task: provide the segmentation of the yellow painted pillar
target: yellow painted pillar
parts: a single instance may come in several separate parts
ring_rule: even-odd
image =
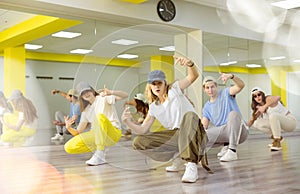
[[[22,91],[25,96],[25,92],[26,90],[25,85],[26,65],[25,54],[25,50],[24,46],[20,46],[18,47],[8,48],[4,49],[4,92],[6,96],[9,96],[14,89],[18,89]]]
[[[283,105],[287,105],[286,98],[286,71],[284,70],[280,67],[275,67],[270,69],[269,70],[269,74],[271,79],[271,83],[272,95],[276,96],[280,96],[281,97],[281,101],[285,104]]]
[[[151,59],[151,63],[150,67],[151,71],[156,70],[160,70],[164,72],[166,76],[168,83],[170,83],[174,81],[174,61],[172,56],[152,56]],[[151,131],[151,132],[155,132],[165,130],[165,129],[158,120],[155,120],[155,121],[152,126]]]
[[[287,72],[285,71],[280,71],[281,87],[280,93],[281,99],[281,101],[285,104],[283,105],[287,106],[287,101],[286,86],[286,78]]]
[[[152,56],[151,59],[151,71],[154,70],[161,70],[165,73],[167,81],[170,83],[174,81],[174,61],[172,56]]]

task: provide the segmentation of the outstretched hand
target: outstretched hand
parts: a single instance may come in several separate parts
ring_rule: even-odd
[[[67,129],[70,128],[75,121],[75,118],[71,117],[73,118],[69,118],[69,116],[64,116],[65,121],[65,125]]]
[[[257,110],[255,114],[261,115],[262,114],[265,112],[266,112],[266,108],[263,106],[256,106]]]
[[[121,118],[124,123],[127,123],[125,122],[129,119],[132,119],[132,115],[129,109],[131,108],[128,106],[124,109],[124,110],[122,114],[122,117]]]
[[[218,79],[218,80],[222,80],[224,84],[228,81],[227,80],[232,78],[232,74],[228,74],[219,72],[220,76]]]
[[[99,89],[98,91],[104,98],[104,96],[108,96],[113,94],[112,90],[109,90],[106,86],[105,84],[103,89]]]
[[[183,57],[181,57],[173,56],[174,60],[174,65],[175,65],[179,62],[181,66],[189,66],[193,65],[193,63],[190,59]]]

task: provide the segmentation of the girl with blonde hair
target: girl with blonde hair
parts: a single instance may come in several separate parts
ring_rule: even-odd
[[[27,99],[20,90],[14,90],[8,100],[12,104],[13,108],[13,113],[8,113],[4,114],[3,118],[0,119],[3,125],[3,133],[1,136],[1,141],[10,143],[14,146],[19,146],[24,145],[25,141],[30,137],[31,137],[36,133],[37,121],[38,116],[37,115],[37,111],[31,100]]]

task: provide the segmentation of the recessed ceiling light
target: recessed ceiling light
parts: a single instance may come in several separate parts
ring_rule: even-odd
[[[258,64],[257,64],[246,64],[247,67],[252,68],[257,68],[262,66]]]
[[[119,58],[131,59],[138,58],[138,55],[128,54],[123,54],[116,56]]]
[[[297,59],[293,60],[293,62],[298,63],[300,63],[300,59]]]
[[[284,1],[280,1],[272,3],[271,4],[271,5],[285,9],[290,9],[300,7],[300,0],[286,0]]]
[[[55,33],[50,36],[62,38],[74,38],[82,35],[80,34],[82,33],[68,32],[64,31],[60,31],[60,32]]]
[[[238,62],[236,61],[229,61],[231,62],[220,63],[220,66],[226,66],[230,65],[235,64]]]
[[[272,60],[276,60],[285,59],[287,57],[283,56],[279,56],[275,57],[271,57],[268,59]]]
[[[137,44],[138,42],[139,41],[124,39],[118,39],[120,40],[116,40],[112,41],[113,44],[126,45],[128,46],[129,45]]]
[[[70,53],[77,54],[87,54],[93,52],[93,50],[83,49],[74,49],[76,50],[71,50]]]
[[[175,46],[167,46],[163,47],[160,47],[159,50],[166,51],[175,51]]]
[[[40,45],[29,44],[25,44],[25,49],[34,50],[36,50],[41,48],[44,46]]]

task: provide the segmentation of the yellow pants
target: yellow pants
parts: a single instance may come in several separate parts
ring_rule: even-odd
[[[104,114],[98,114],[100,115],[96,115],[96,118],[94,122],[94,128],[87,132],[82,133],[73,137],[66,143],[64,147],[66,152],[72,154],[78,154],[90,152],[97,150],[103,150],[107,147],[109,147],[116,144],[120,139],[122,134],[121,130],[114,127]]]
[[[36,130],[32,128],[23,125],[18,131],[8,128],[7,126],[3,125],[3,133],[1,136],[1,141],[6,142],[12,143],[13,146],[19,146],[23,145],[27,138],[31,137],[32,136],[36,133]],[[5,114],[4,117],[4,121],[9,124],[14,125],[18,122],[18,114]]]

